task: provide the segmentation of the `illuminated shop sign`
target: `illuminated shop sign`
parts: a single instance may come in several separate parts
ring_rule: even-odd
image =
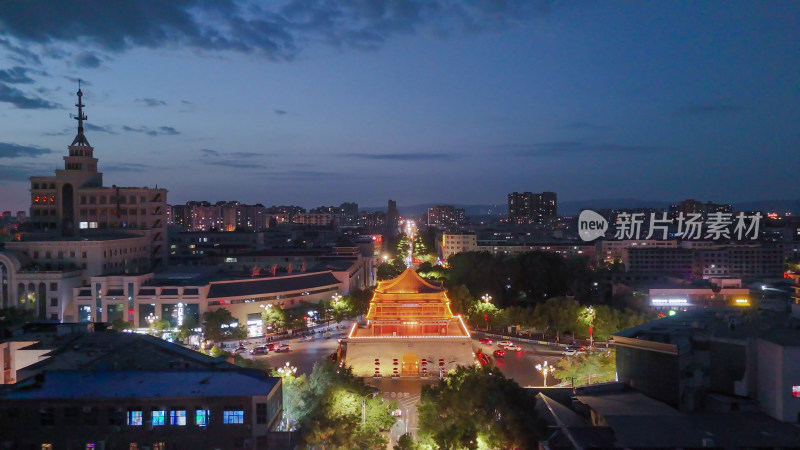
[[[654,298],[650,301],[652,305],[665,305],[669,306],[678,305],[689,305],[688,300],[684,298]]]

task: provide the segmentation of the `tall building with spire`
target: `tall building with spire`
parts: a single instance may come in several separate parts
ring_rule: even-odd
[[[159,188],[104,186],[102,173],[98,172],[98,160],[84,132],[85,115],[80,86],[77,95],[77,134],[68,148],[69,153],[64,158],[64,168],[56,170],[54,176],[30,176],[31,189],[30,228],[18,234],[0,250],[0,308],[15,307],[32,310],[39,319],[74,321],[80,316],[98,322],[109,320],[109,311],[101,304],[102,286],[95,277],[146,273],[167,264],[167,190]],[[74,303],[73,288],[83,287],[96,301],[79,309]],[[132,302],[135,288],[131,285],[118,293],[120,299],[125,298]]]
[[[37,232],[51,233],[66,237],[90,235],[97,230],[123,230],[148,236],[151,243],[151,258],[154,266],[166,265],[167,251],[167,190],[147,187],[121,187],[114,185],[108,187],[103,185],[103,174],[98,171],[98,160],[94,155],[94,150],[84,133],[84,123],[87,119],[82,100],[83,94],[80,88],[77,93],[78,100],[76,104],[79,113],[74,117],[78,123],[77,134],[68,148],[69,153],[64,158],[64,168],[55,171],[55,176],[31,176],[31,199],[30,220]]]

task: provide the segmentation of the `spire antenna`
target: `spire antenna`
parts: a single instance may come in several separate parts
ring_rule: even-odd
[[[73,141],[71,145],[74,146],[76,145],[81,146],[90,146],[90,145],[84,134],[83,121],[88,120],[87,116],[83,112],[83,107],[85,106],[82,102],[82,98],[83,94],[81,88],[81,81],[79,78],[79,88],[77,92],[78,102],[75,106],[78,107],[78,115],[74,117],[78,122],[78,133]]]

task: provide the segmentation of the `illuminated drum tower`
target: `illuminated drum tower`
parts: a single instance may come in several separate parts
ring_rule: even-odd
[[[439,376],[458,365],[473,365],[474,361],[470,334],[460,316],[453,316],[446,293],[441,285],[423,279],[411,267],[398,276],[391,280],[379,282],[371,301],[365,324],[355,324],[342,344],[344,364],[352,367],[355,375],[362,376]]]

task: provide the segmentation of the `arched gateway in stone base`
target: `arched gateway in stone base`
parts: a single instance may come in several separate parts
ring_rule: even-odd
[[[473,365],[474,361],[470,334],[460,316],[454,316],[449,306],[450,302],[442,286],[422,278],[410,267],[395,279],[379,282],[366,315],[366,324],[354,325],[342,343],[343,364],[353,367],[353,373],[359,376],[379,376],[383,377],[398,376],[437,376],[459,365]]]

